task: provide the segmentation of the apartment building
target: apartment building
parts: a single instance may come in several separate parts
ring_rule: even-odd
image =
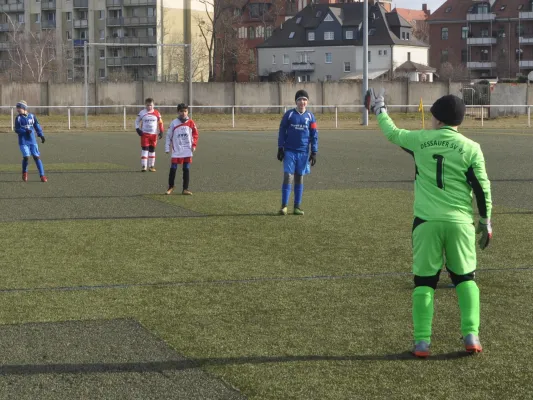
[[[455,67],[463,65],[469,78],[491,77],[506,78],[515,78],[519,76],[526,76],[533,68],[533,2],[529,0],[498,0],[482,1],[448,0],[428,18],[430,33],[430,63],[437,67],[446,61]]]
[[[170,63],[165,61],[173,50],[156,46],[155,43],[191,43],[198,34],[195,18],[206,13],[205,6],[196,0],[0,0],[0,66],[5,70],[13,67],[12,57],[9,52],[12,51],[14,33],[32,32],[41,34],[46,31],[53,30],[55,43],[54,50],[62,69],[61,73],[67,81],[84,79],[84,60],[83,49],[86,42],[93,43],[112,44],[112,46],[89,46],[88,51],[89,76],[91,81],[102,80],[117,74],[124,74],[135,79],[154,80],[183,75],[183,68],[178,68],[177,64],[184,65],[188,61]],[[154,44],[154,47],[140,46],[131,46],[135,44]]]

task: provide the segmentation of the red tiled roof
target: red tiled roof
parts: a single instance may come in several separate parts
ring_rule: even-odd
[[[411,24],[414,21],[427,20],[428,16],[423,10],[419,10],[400,8],[396,8],[391,12],[396,12],[400,15]]]

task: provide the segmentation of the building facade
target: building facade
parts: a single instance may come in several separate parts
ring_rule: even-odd
[[[348,4],[322,5],[308,6],[273,32],[273,36],[258,46],[258,76],[266,77],[273,73],[280,73],[297,81],[335,81],[362,78],[363,62],[362,29],[363,3],[350,3]],[[380,5],[375,5],[369,8],[369,45],[368,52],[369,74],[370,79],[382,76],[393,77],[395,68],[407,61],[412,61],[425,66],[428,62],[428,46],[414,38],[412,34],[412,27],[396,13],[390,13]]]
[[[31,47],[42,45],[55,54],[53,69],[57,79],[69,81],[84,79],[84,46],[85,42],[107,44],[111,46],[100,46],[92,45],[88,47],[89,77],[91,81],[100,80],[121,76],[137,80],[144,79],[151,80],[175,78],[183,81],[183,71],[171,70],[165,66],[165,57],[171,57],[156,43],[191,43],[198,34],[195,29],[194,17],[206,13],[205,6],[197,1],[158,0],[4,0],[0,5],[0,65],[4,71],[17,68],[17,61],[12,55],[22,48],[31,53]],[[152,45],[155,46],[134,46],[135,44]],[[25,39],[17,42],[16,37]],[[183,59],[182,66],[188,61]]]
[[[428,18],[430,33],[430,63],[438,68],[445,63],[458,70],[463,70],[466,78],[514,78],[526,75],[533,70],[533,9],[531,1],[515,0],[466,1],[462,0],[448,0]]]

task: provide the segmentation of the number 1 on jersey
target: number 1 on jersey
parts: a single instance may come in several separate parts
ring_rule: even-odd
[[[444,162],[445,158],[441,155],[436,154],[432,157],[437,161],[436,176],[437,185],[440,189],[444,189]]]

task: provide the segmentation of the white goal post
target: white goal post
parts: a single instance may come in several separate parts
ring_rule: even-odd
[[[192,51],[192,44],[176,43],[171,43],[167,44],[161,43],[155,43],[151,44],[143,43],[136,44],[128,43],[91,43],[86,41],[84,44],[84,81],[85,103],[85,127],[88,127],[89,90],[88,87],[88,64],[87,60],[88,54],[88,47],[92,46],[96,47],[100,46],[105,47],[179,47],[188,48],[189,52],[188,69],[188,102],[192,107],[192,72],[193,68]]]

